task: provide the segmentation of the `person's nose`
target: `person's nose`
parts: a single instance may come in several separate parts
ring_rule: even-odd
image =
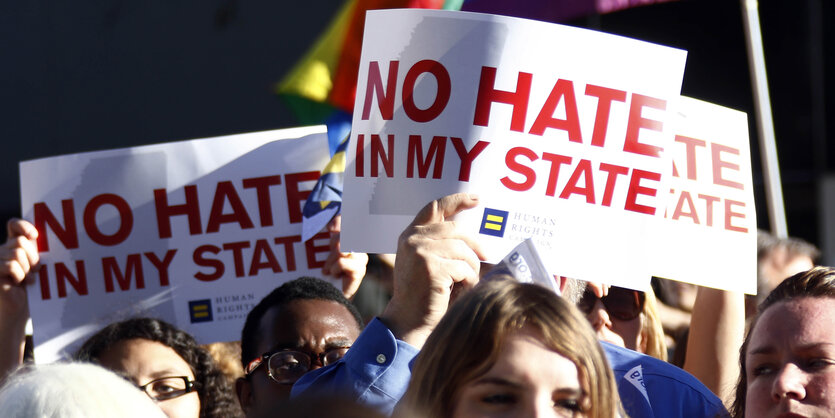
[[[805,388],[806,379],[805,372],[796,365],[792,363],[787,363],[777,371],[773,385],[772,392],[773,399],[778,402],[784,398],[796,400],[800,400],[804,399],[806,395]]]
[[[323,367],[323,360],[320,353],[316,355],[310,355],[311,359],[309,370],[315,370]]]
[[[541,396],[534,400],[534,404],[529,407],[531,408],[526,408],[527,412],[522,414],[521,415],[527,418],[559,418],[565,416],[555,409],[553,400],[551,398],[550,393],[545,396]],[[519,417],[520,415],[515,415],[515,416]]]
[[[595,330],[599,330],[605,327],[611,328],[612,323],[605,306],[600,299],[597,299],[593,308],[589,315],[589,319],[592,325]]]

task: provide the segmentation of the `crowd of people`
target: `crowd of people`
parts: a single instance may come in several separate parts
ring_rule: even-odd
[[[304,277],[285,283],[267,295],[249,312],[241,333],[239,378],[225,375],[214,358],[187,333],[157,318],[135,318],[111,324],[90,337],[66,364],[36,365],[24,361],[27,277],[38,265],[35,227],[22,220],[8,221],[8,238],[0,254],[0,364],[0,412],[9,417],[134,416],[203,417],[332,416],[355,417],[708,417],[835,416],[835,339],[835,268],[807,266],[782,280],[764,298],[747,325],[744,295],[712,289],[697,288],[689,311],[689,335],[675,350],[687,350],[681,367],[668,363],[662,309],[681,309],[647,293],[556,276],[561,294],[504,275],[481,280],[483,252],[477,239],[449,218],[478,204],[478,196],[457,193],[428,203],[400,235],[393,270],[392,294],[384,309],[366,323],[350,299],[364,277],[367,255],[338,251],[339,220],[331,226],[334,237],[325,273],[342,278],[342,290],[319,278]]]

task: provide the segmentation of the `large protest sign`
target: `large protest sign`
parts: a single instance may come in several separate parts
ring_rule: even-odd
[[[674,144],[669,149],[674,162],[668,205],[665,214],[667,221],[653,264],[657,276],[711,287],[756,294],[756,257],[757,227],[752,178],[747,115],[742,112],[682,96],[677,107]]]
[[[54,157],[24,162],[20,164],[23,216],[38,227],[41,267],[28,291],[38,361],[51,361],[75,348],[90,334],[108,323],[141,314],[166,319],[194,335],[201,342],[238,340],[246,314],[264,296],[281,283],[302,275],[318,274],[328,253],[328,234],[321,234],[307,242],[301,242],[301,207],[329,156],[324,126],[264,132]]]
[[[593,31],[521,19],[459,12],[412,10],[370,11],[367,16],[344,193],[342,249],[375,252],[395,252],[396,237],[425,203],[456,191],[480,194],[480,206],[456,218],[479,236],[493,263],[525,238],[532,237],[551,271],[567,276],[644,289],[651,274],[647,263],[664,209],[671,161],[664,151],[673,141],[669,120],[680,89],[687,52]]]

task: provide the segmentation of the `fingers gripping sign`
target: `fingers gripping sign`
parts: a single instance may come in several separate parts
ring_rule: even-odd
[[[22,284],[28,274],[33,271],[39,260],[36,240],[39,233],[30,222],[18,219],[10,219],[7,224],[7,230],[8,236],[6,241],[0,248],[0,309],[4,314],[12,316],[26,315],[20,311],[26,307],[25,289]]]
[[[29,315],[27,298],[24,280],[30,272],[34,270],[39,260],[36,241],[38,234],[36,228],[28,222],[18,219],[11,219],[7,224],[8,239],[0,248],[0,381],[22,362],[25,334],[25,326]]]
[[[473,195],[461,193],[443,197],[426,205],[399,237],[397,253],[394,270],[394,294],[381,318],[392,330],[397,337],[419,348],[444,314],[451,301],[459,291],[471,288],[478,282],[480,263],[485,257],[475,237],[461,229],[450,217],[462,211],[477,206],[478,198]]]
[[[587,282],[587,288],[592,290],[595,295],[599,298],[602,298],[608,295],[610,286],[606,284],[594,282]]]
[[[2,266],[0,266],[0,276],[11,278],[13,283],[20,283],[25,277],[39,261],[36,239],[39,233],[31,223],[18,219],[10,219],[7,224],[7,240],[0,248],[0,260],[2,260]]]
[[[327,228],[330,235],[330,241],[329,245],[330,249],[328,257],[323,268],[323,275],[334,277],[342,281],[342,291],[346,298],[351,298],[356,292],[360,285],[365,274],[368,261],[368,255],[364,253],[355,253],[351,252],[347,253],[341,252],[340,245],[341,219],[341,215],[336,215],[328,225]]]

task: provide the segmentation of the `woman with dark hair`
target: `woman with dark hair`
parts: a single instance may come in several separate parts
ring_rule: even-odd
[[[521,284],[509,278],[480,284],[454,303],[427,340],[416,360],[408,390],[396,410],[396,416],[442,418],[518,416],[556,416],[614,418],[618,414],[620,403],[614,377],[595,335],[580,312],[557,295],[533,284]]]
[[[190,418],[231,417],[242,415],[226,378],[208,352],[199,346],[191,335],[161,320],[149,318],[135,318],[111,324],[88,339],[74,356],[76,360],[93,362],[121,374],[145,391],[170,418]]]
[[[774,289],[759,306],[757,313],[740,350],[740,377],[732,410],[733,417],[811,416],[830,417],[835,416],[835,330],[835,269],[828,267],[816,267],[810,270],[787,278]]]

